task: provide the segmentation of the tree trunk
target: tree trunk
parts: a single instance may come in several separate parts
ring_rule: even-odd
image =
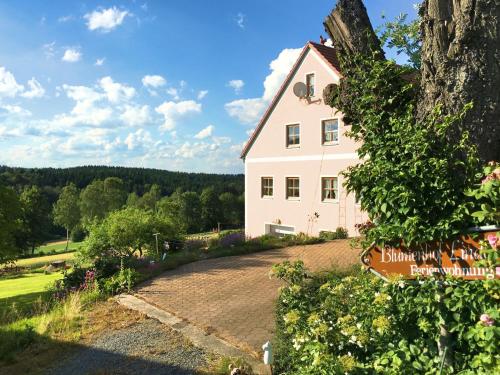
[[[456,126],[456,133],[469,131],[471,141],[476,144],[482,161],[500,160],[500,2],[496,0],[425,0],[422,6],[422,22],[421,29],[423,41],[422,52],[421,85],[421,94],[417,111],[417,117],[422,120],[430,113],[436,104],[442,104],[445,114],[458,114],[468,102],[473,102],[473,108],[468,111],[463,121]]]
[[[67,251],[69,246],[69,229],[67,228],[66,227],[67,231],[67,239],[65,251]]]
[[[473,102],[474,108],[468,111],[463,121],[457,123],[451,137],[455,140],[462,131],[469,131],[471,143],[477,145],[480,158],[483,162],[500,159],[500,2],[496,0],[425,0],[422,6],[422,40],[421,91],[417,107],[417,119],[422,120],[429,115],[437,104],[441,104],[445,114],[459,114],[467,103]],[[381,46],[370,23],[365,7],[361,0],[339,0],[335,8],[323,23],[339,53],[368,53],[371,46]]]
[[[335,47],[342,53],[353,54],[351,53],[369,54],[373,50],[378,50],[382,58],[384,55],[380,45],[380,42],[375,33],[372,26],[365,7],[361,0],[339,0],[333,11],[328,15],[323,23],[326,31],[330,35]]]

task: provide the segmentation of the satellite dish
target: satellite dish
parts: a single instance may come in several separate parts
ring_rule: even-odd
[[[300,98],[306,97],[307,95],[307,88],[305,83],[301,82],[296,82],[293,87],[293,91],[294,95]]]

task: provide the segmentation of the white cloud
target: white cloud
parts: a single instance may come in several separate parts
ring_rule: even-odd
[[[55,47],[56,43],[54,40],[53,42],[44,44],[42,47],[44,53],[47,59],[52,58],[55,54]]]
[[[96,66],[102,66],[104,64],[105,60],[105,58],[100,58],[96,59],[96,60],[94,64]]]
[[[60,140],[55,140],[55,142],[50,142],[42,147],[42,150],[49,154],[53,153],[54,148],[59,153],[70,156],[75,156],[98,157],[108,154],[120,145],[119,139],[113,138],[112,133],[109,129],[95,128],[94,128],[81,131],[61,142]]]
[[[150,115],[150,109],[148,105],[136,106],[126,105],[124,112],[120,115],[120,119],[128,126],[140,126],[145,124],[151,120]]]
[[[236,80],[231,80],[228,82],[228,86],[234,89],[235,93],[238,94],[240,93],[245,84],[243,80],[238,79]]]
[[[166,90],[167,94],[171,96],[173,100],[177,101],[180,100],[179,90],[177,88],[171,87]]]
[[[81,52],[76,49],[72,48],[67,48],[69,49],[66,49],[62,58],[62,61],[71,62],[76,62],[80,61],[82,56]]]
[[[153,140],[151,134],[143,129],[140,129],[133,133],[129,133],[124,142],[125,146],[126,145],[128,150],[134,150],[138,148],[144,148],[149,145],[153,144]]]
[[[213,125],[209,125],[203,129],[194,136],[197,139],[203,139],[211,136],[212,135],[215,128]]]
[[[63,85],[62,88],[68,97],[76,102],[75,105],[69,114],[59,114],[55,116],[52,122],[53,126],[64,126],[62,127],[73,126],[79,124],[91,126],[100,126],[111,118],[113,112],[111,108],[107,107],[97,107],[96,103],[106,97],[106,95],[95,91],[93,88],[85,86],[79,86]]]
[[[31,112],[17,105],[6,105],[8,104],[2,105],[0,103],[0,109],[2,109],[7,112],[8,115],[25,116],[31,116]],[[2,113],[0,110],[0,115],[1,117]]]
[[[228,114],[243,123],[253,125],[257,122],[262,115],[265,109],[276,94],[282,83],[300,54],[301,48],[297,49],[285,49],[281,51],[277,58],[270,63],[270,74],[264,79],[264,91],[263,96],[259,98],[240,99],[225,104],[225,108]]]
[[[72,15],[64,15],[66,16],[62,16],[58,18],[58,22],[63,23],[68,22],[74,19],[74,16]]]
[[[33,77],[33,78],[29,80],[27,84],[29,87],[29,91],[25,91],[20,95],[28,99],[44,97],[42,96],[45,94],[45,90],[39,82]]]
[[[303,48],[298,48],[296,49],[285,49],[281,51],[277,58],[270,63],[271,72],[266,78],[264,82],[264,92],[263,99],[267,101],[272,100],[274,96],[280,87],[282,83],[290,71],[293,65],[298,58]]]
[[[15,76],[11,72],[7,71],[5,67],[0,67],[0,97],[15,97],[16,95],[24,90],[24,86],[17,83]]]
[[[198,100],[202,100],[208,93],[208,90],[200,90],[198,93],[197,98]]]
[[[165,78],[159,75],[147,75],[142,78],[142,83],[145,87],[154,88],[158,88],[165,85],[167,83],[166,82]]]
[[[87,21],[87,26],[89,30],[100,30],[103,32],[109,32],[114,29],[118,26],[122,24],[126,16],[131,14],[126,10],[121,10],[114,6],[114,7],[106,9],[95,10],[92,12],[84,15],[84,17]]]
[[[235,20],[239,28],[244,29],[245,27],[245,23],[244,25],[245,19],[246,16],[243,13],[239,12],[236,17]]]
[[[233,101],[225,104],[225,108],[227,112],[230,116],[235,118],[242,123],[247,124],[254,124],[258,121],[262,114],[268,104],[261,98],[254,98],[252,99],[242,99]]]
[[[187,115],[191,113],[197,113],[201,112],[202,107],[200,103],[192,100],[188,100],[179,102],[167,101],[155,108],[156,112],[164,116],[164,122],[160,129],[169,131],[174,129],[175,127],[176,120],[180,117]]]
[[[111,77],[107,76],[102,78],[99,82],[100,86],[104,91],[107,97],[110,102],[115,103],[122,101],[126,101],[130,99],[134,96],[136,92],[134,88],[130,86],[123,84],[118,83],[113,81]]]

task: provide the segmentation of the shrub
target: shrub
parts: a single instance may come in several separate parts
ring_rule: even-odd
[[[318,237],[310,236],[305,233],[301,232],[295,235],[291,234],[286,235],[281,238],[282,241],[285,246],[304,245],[314,244],[322,242],[324,240]]]
[[[120,272],[103,281],[102,286],[104,292],[108,294],[112,295],[124,292],[129,292],[135,284],[139,278],[139,273],[134,270],[130,268],[122,268]]]
[[[348,231],[347,229],[342,227],[338,227],[335,232],[337,240],[338,239],[344,239],[348,238]]]
[[[219,240],[219,246],[224,247],[234,247],[234,246],[243,244],[246,240],[245,234],[242,232],[235,232],[222,236]]]
[[[368,273],[360,273],[354,276],[340,277],[336,275],[317,275],[310,277],[301,262],[291,264],[287,262],[273,267],[275,275],[286,282],[286,286],[282,289],[277,306],[276,372],[292,374],[388,373],[395,374],[433,373],[440,367],[441,359],[437,346],[441,321],[445,322],[454,339],[453,351],[454,369],[445,366],[443,374],[462,371],[470,373],[496,373],[500,368],[500,357],[495,348],[500,337],[499,318],[496,299],[487,291],[484,281],[447,280],[444,287],[435,279],[421,280],[417,283],[394,279],[387,283]],[[443,294],[443,304],[436,304],[436,295]]]
[[[320,238],[324,240],[329,241],[337,239],[337,235],[336,232],[328,231],[321,231],[319,235],[319,239]]]
[[[75,265],[72,270],[64,270],[63,275],[62,284],[65,289],[78,289],[84,283],[87,270],[77,265]]]
[[[187,251],[194,251],[199,250],[206,247],[207,245],[207,241],[200,239],[187,239],[184,244],[183,249]]]

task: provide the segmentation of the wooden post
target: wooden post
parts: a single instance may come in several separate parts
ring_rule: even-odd
[[[217,223],[218,225],[217,229],[218,227],[217,232],[218,233],[220,234],[221,230],[221,223],[220,222]]]

